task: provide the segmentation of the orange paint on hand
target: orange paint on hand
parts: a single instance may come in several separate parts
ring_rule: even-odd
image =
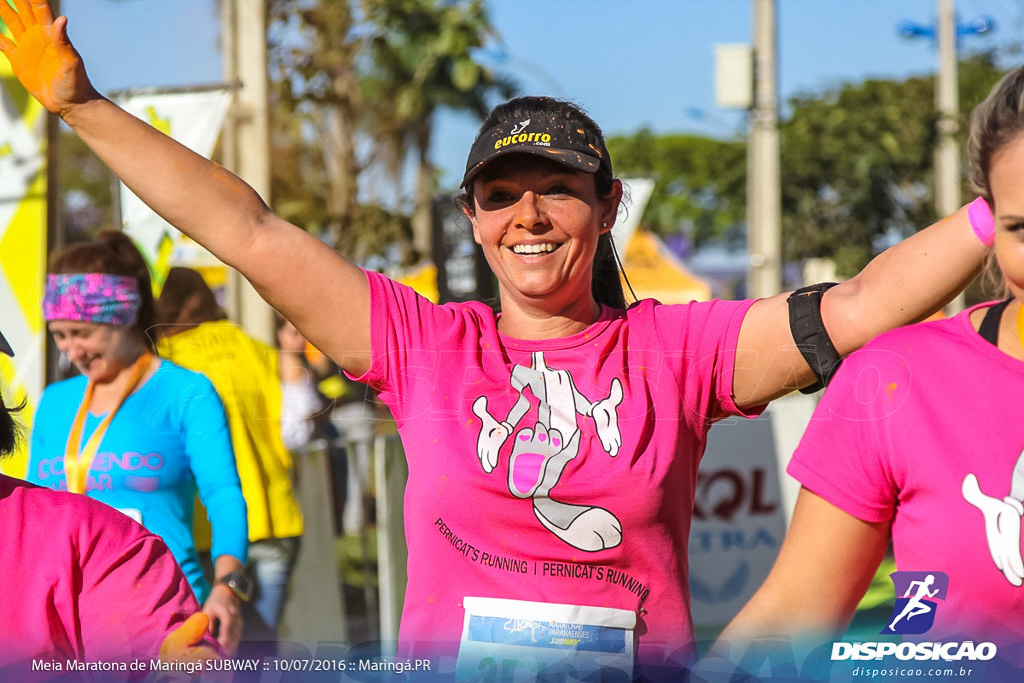
[[[200,661],[206,659],[219,659],[220,655],[215,649],[201,643],[209,628],[209,616],[202,612],[196,612],[166,637],[161,646],[159,656],[161,661]]]
[[[0,47],[7,58],[15,75],[30,94],[51,112],[60,113],[69,105],[85,99],[81,96],[90,89],[80,57],[66,37],[66,19],[60,18],[55,21],[48,5],[40,2],[34,10],[22,2],[16,2],[17,12],[11,9],[5,1],[0,8],[0,17],[10,30],[11,39],[0,42]]]

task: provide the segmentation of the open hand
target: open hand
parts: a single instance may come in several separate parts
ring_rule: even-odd
[[[50,112],[62,115],[71,107],[94,97],[96,93],[86,75],[83,61],[68,39],[66,31],[67,17],[54,18],[47,0],[13,0],[14,9],[4,0],[0,5],[0,18],[10,30],[11,38],[0,35],[0,52],[7,58],[15,75],[30,94],[34,97]]]
[[[617,406],[621,404],[623,397],[621,385],[618,378],[613,378],[608,397],[595,403],[591,411],[596,427],[597,433],[604,449],[610,456],[615,457],[621,445],[621,435],[618,428]]]
[[[1010,584],[1019,587],[1024,583],[1024,563],[1021,552],[1021,542],[1022,516],[1024,508],[1020,502],[1008,496],[1002,500],[984,494],[981,490],[976,476],[972,473],[965,476],[962,486],[962,493],[965,500],[979,509],[984,517],[986,536],[991,556],[994,563]]]
[[[500,449],[511,433],[511,426],[505,422],[498,422],[487,410],[487,397],[480,396],[474,402],[472,408],[475,415],[480,419],[482,424],[477,443],[477,453],[486,474],[492,472],[498,463]]]

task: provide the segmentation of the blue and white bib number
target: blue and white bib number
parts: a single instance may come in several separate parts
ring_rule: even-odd
[[[465,610],[464,624],[456,668],[457,678],[464,680],[532,680],[542,674],[557,675],[560,680],[592,679],[600,672],[607,678],[620,678],[611,671],[622,672],[624,680],[632,680],[634,650],[633,633],[636,623],[636,613],[627,610],[477,597],[466,597],[463,603]]]

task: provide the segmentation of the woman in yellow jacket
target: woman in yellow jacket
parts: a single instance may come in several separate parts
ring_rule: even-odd
[[[243,640],[275,639],[303,529],[302,513],[292,485],[292,458],[282,439],[280,429],[281,394],[275,349],[250,337],[242,328],[229,321],[199,272],[185,268],[171,268],[157,304],[159,347],[160,354],[181,366],[204,374],[213,384],[225,405],[243,494],[247,504],[250,541],[248,563],[253,610],[247,610]],[[209,547],[209,536],[204,514],[197,514],[196,548]]]

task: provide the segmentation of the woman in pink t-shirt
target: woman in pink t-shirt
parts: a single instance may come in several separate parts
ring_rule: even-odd
[[[829,376],[840,358],[882,331],[925,317],[950,300],[979,271],[986,251],[969,229],[966,208],[885,252],[847,283],[752,301],[663,306],[649,300],[627,307],[611,238],[623,194],[598,125],[577,106],[550,98],[522,97],[495,108],[470,149],[464,180],[463,209],[499,286],[500,315],[478,302],[437,306],[383,276],[364,271],[313,236],[275,215],[247,184],[120,109],[95,91],[66,35],[66,18],[54,19],[45,4],[18,2],[18,16],[0,2],[0,15],[13,30],[0,47],[29,91],[75,130],[145,203],[247,277],[266,300],[352,376],[372,385],[395,415],[410,469],[405,514],[409,582],[398,645],[401,656],[432,659],[431,673],[498,675],[496,662],[513,661],[520,676],[616,667],[626,676],[677,677],[693,656],[694,634],[689,612],[687,545],[698,467],[711,423],[729,415],[757,415],[770,400]],[[282,278],[281,264],[289,258],[302,265]]]
[[[805,638],[809,647],[842,637],[891,540],[898,570],[891,575],[897,605],[875,641],[899,634],[908,641],[992,643],[1001,662],[1013,667],[1024,667],[1024,564],[1021,553],[1021,517],[1024,512],[1024,421],[1020,420],[1024,385],[1024,104],[1024,66],[1008,73],[973,112],[968,147],[970,180],[983,197],[971,205],[970,218],[978,237],[992,245],[1009,298],[978,305],[951,319],[925,323],[886,333],[845,359],[815,413],[787,471],[803,484],[778,561],[763,585],[723,634],[717,651],[739,657],[753,639],[763,636]]]

